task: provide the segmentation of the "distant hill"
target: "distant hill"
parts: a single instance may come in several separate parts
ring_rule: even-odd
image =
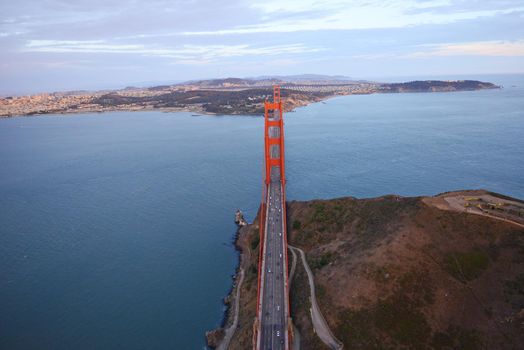
[[[381,92],[433,92],[456,91],[469,91],[485,89],[490,89],[499,88],[494,83],[484,82],[473,80],[444,81],[432,80],[426,80],[424,81],[415,81],[400,83],[396,83],[382,84]]]
[[[259,84],[264,81],[269,85],[277,83],[291,83],[312,82],[327,81],[325,82],[341,81],[345,81],[349,82],[354,81],[352,78],[341,75],[331,75],[309,74],[303,74],[299,75],[285,75],[263,76],[240,78],[231,77],[225,78],[194,80],[184,82],[176,85],[188,85],[209,86],[213,87],[234,85],[239,86],[243,85],[248,86]]]
[[[186,82],[177,85],[189,85],[210,86],[214,87],[223,86],[250,86],[254,84],[256,80],[252,79],[239,78],[231,77],[220,79],[215,79],[201,80]]]
[[[198,113],[260,115],[264,110],[263,103],[268,96],[272,96],[272,86],[278,83],[282,88],[282,96],[284,100],[284,111],[288,112],[298,107],[323,100],[333,96],[385,93],[435,92],[467,91],[500,88],[492,83],[470,80],[448,81],[416,81],[401,83],[385,83],[345,80],[350,78],[342,76],[332,76],[309,74],[302,75],[247,78],[238,78],[232,77],[220,79],[200,80],[178,84],[161,85],[144,88],[129,86],[122,90],[82,91],[73,91],[22,97],[0,99],[0,117],[7,117],[21,115],[115,111],[161,110],[168,111],[189,111]]]
[[[272,79],[291,82],[312,81],[321,81],[346,80],[351,81],[355,80],[350,77],[345,76],[341,75],[332,75],[310,74],[302,74],[300,75],[295,75],[277,76],[279,75],[271,76],[260,76],[251,79],[256,80],[268,80]]]

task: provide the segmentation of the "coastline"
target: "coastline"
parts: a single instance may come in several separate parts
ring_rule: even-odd
[[[122,108],[100,109],[99,108],[78,110],[76,109],[52,111],[41,113],[11,114],[13,115],[0,115],[0,119],[5,119],[19,117],[36,117],[50,115],[60,115],[67,116],[71,115],[88,114],[101,114],[119,112],[152,112],[173,113],[186,112],[191,113],[195,113],[199,115],[207,115],[212,116],[217,115],[216,113],[208,112],[196,106],[195,107],[173,108],[154,108],[150,107],[138,108]]]
[[[179,106],[172,107],[158,106],[167,103],[160,98],[155,104],[147,100],[141,101],[117,102],[105,102],[112,99],[104,99],[100,96],[94,95],[82,95],[80,102],[74,100],[69,102],[51,102],[34,103],[33,99],[41,100],[41,96],[27,96],[19,98],[27,100],[28,106],[20,108],[25,102],[16,107],[11,106],[7,99],[0,99],[0,118],[25,117],[47,115],[64,115],[88,113],[124,112],[147,111],[155,111],[167,113],[184,112],[196,113],[203,115],[243,115],[248,116],[259,115],[263,113],[263,100],[255,103],[251,97],[241,96],[232,97],[237,99],[235,103],[227,101],[216,102],[212,98],[208,100],[204,99],[194,103],[188,99]],[[341,96],[381,94],[453,92],[472,91],[491,89],[499,89],[503,87],[492,84],[487,86],[482,83],[474,87],[434,86],[429,82],[422,88],[417,86],[405,85],[414,83],[390,84],[386,88],[357,91],[336,90],[325,92],[312,92],[304,93],[293,90],[285,90],[290,94],[284,99],[283,112],[292,112],[297,108],[324,101],[331,98]],[[115,91],[114,96],[125,99]],[[243,103],[245,97],[249,103]],[[240,92],[249,92],[249,89]],[[52,104],[58,103],[58,107]],[[442,82],[432,82],[436,84]],[[209,107],[214,103],[213,107]]]
[[[263,110],[254,112],[236,111],[234,110],[227,113],[219,113],[207,111],[200,105],[195,104],[184,107],[159,107],[145,106],[138,108],[134,107],[114,108],[116,107],[106,108],[91,108],[75,109],[51,110],[44,112],[19,113],[7,114],[0,114],[0,119],[5,119],[19,117],[35,117],[49,115],[61,115],[65,116],[72,115],[97,113],[98,114],[118,112],[151,112],[174,113],[185,112],[194,113],[200,116],[215,116],[219,115],[232,116],[258,116],[263,114]],[[297,108],[307,106],[314,103],[322,102],[328,99],[340,96],[347,96],[334,94],[309,100],[299,100],[284,107],[283,111],[287,113],[294,112]]]
[[[232,282],[231,289],[223,299],[223,302],[226,307],[219,327],[208,331],[205,334],[207,346],[212,349],[227,349],[230,341],[234,334],[238,320],[240,292],[242,288],[242,284],[245,276],[245,268],[249,263],[250,253],[248,249],[242,245],[241,240],[247,233],[253,224],[248,224],[242,216],[240,222],[236,220],[238,227],[233,237],[233,242],[235,251],[238,255],[237,265],[235,268],[235,272],[232,276]]]

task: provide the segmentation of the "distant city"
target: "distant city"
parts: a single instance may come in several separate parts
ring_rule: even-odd
[[[353,80],[340,76],[303,75],[301,76],[250,78],[252,79],[232,78],[191,81],[183,83],[150,87],[129,87],[119,90],[77,91],[46,93],[28,96],[10,96],[0,99],[0,117],[47,114],[58,114],[92,112],[157,110],[168,111],[185,111],[197,113],[234,115],[238,114],[251,115],[263,113],[263,104],[266,98],[271,95],[272,86],[277,84],[281,86],[284,99],[284,111],[290,111],[301,106],[320,101],[333,96],[380,93],[433,92],[473,90],[499,88],[491,83],[472,80],[444,81],[434,80],[399,83],[385,83],[357,80]]]

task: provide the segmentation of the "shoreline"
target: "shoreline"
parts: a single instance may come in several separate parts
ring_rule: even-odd
[[[173,113],[179,113],[183,112],[188,113],[193,113],[204,116],[214,116],[218,115],[215,113],[204,111],[198,108],[144,108],[140,109],[132,108],[125,108],[123,109],[114,109],[102,110],[96,109],[88,110],[90,109],[80,110],[71,110],[53,111],[42,113],[12,114],[14,115],[0,115],[0,119],[7,119],[20,117],[24,117],[29,118],[29,117],[52,116],[65,116],[87,114],[101,114],[123,112],[127,113],[132,112],[150,112]]]
[[[178,108],[174,107],[159,108],[149,107],[140,108],[102,109],[97,108],[80,110],[76,109],[72,109],[53,111],[38,113],[39,112],[32,113],[0,115],[0,119],[7,119],[21,117],[35,117],[51,115],[67,116],[71,115],[90,114],[100,114],[120,112],[150,112],[173,113],[178,113],[182,112],[198,114],[194,116],[248,116],[250,117],[263,115],[263,111],[254,113],[249,113],[232,111],[231,113],[218,113],[206,111],[199,105],[195,105]],[[350,96],[348,95],[331,95],[320,98],[319,100],[310,100],[305,102],[301,100],[302,103],[297,103],[288,108],[284,108],[284,112],[289,113],[294,112],[298,108],[307,106],[311,104],[322,102],[331,98],[342,96]]]
[[[98,114],[116,112],[136,112],[153,111],[167,113],[185,112],[208,116],[257,116],[263,114],[263,110],[249,111],[250,112],[233,110],[229,111],[223,111],[220,113],[207,111],[203,106],[207,103],[202,103],[190,104],[183,107],[155,107],[150,105],[138,106],[107,107],[100,106],[83,108],[50,109],[50,111],[22,113],[11,113],[0,114],[0,119],[6,118],[23,117],[33,117],[47,115],[70,115],[88,113],[96,113]],[[294,99],[292,98],[288,105],[284,106],[283,111],[287,113],[293,112],[298,108],[325,101],[332,98],[344,96],[353,96],[381,94],[400,94],[413,93],[417,94],[424,93],[445,93],[468,92],[486,90],[498,90],[504,87],[494,85],[494,87],[485,87],[466,89],[443,89],[425,90],[421,91],[417,90],[374,90],[362,92],[334,92],[326,94],[318,94]]]
[[[243,231],[248,229],[251,224],[242,225],[237,222],[237,229],[232,240],[237,256],[237,264],[235,268],[235,272],[232,276],[232,282],[230,290],[222,300],[225,308],[219,327],[205,332],[206,343],[209,349],[226,349],[234,333],[238,321],[240,292],[245,275],[244,270],[242,266],[246,264],[246,258],[242,247],[239,243],[240,237]]]

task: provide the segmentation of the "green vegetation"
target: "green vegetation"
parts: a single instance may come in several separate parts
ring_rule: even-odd
[[[330,201],[316,201],[311,203],[301,216],[301,220],[295,219],[291,227],[295,232],[291,241],[304,246],[304,242],[308,246],[313,246],[325,243],[332,239],[331,234],[337,232],[343,232],[345,223],[351,222],[354,215],[352,208],[354,205],[354,200],[343,199]]]
[[[255,263],[251,263],[248,268],[245,275],[245,279],[244,288],[249,291],[253,285],[254,286],[256,287],[256,283],[251,283],[257,280],[258,274],[258,268],[256,264]]]
[[[424,81],[413,81],[401,83],[397,83],[383,84],[380,89],[381,91],[388,92],[423,92],[444,91],[448,91],[459,90],[457,91],[484,89],[491,89],[498,88],[497,86],[491,83],[477,81],[473,80],[451,81],[452,82],[433,80],[426,80]]]
[[[383,349],[405,347],[412,349],[424,349],[431,338],[431,329],[421,308],[434,302],[433,283],[425,272],[414,271],[405,274],[398,279],[398,283],[392,295],[367,308],[355,309],[346,309],[338,313],[338,326],[336,330],[336,334],[348,349]]]
[[[317,299],[325,299],[327,294],[326,288],[323,286],[319,284],[316,284],[315,288],[315,292]]]
[[[353,201],[343,200],[335,200],[327,202],[315,202],[312,206],[312,212],[308,216],[310,219],[308,225],[324,231],[336,232],[341,230],[343,227],[343,222],[347,222],[349,217],[352,215]]]
[[[374,264],[370,264],[369,269],[366,275],[366,277],[367,277],[377,283],[385,283],[391,281],[391,273],[393,269],[394,271],[394,267],[390,265],[388,266],[378,266]]]
[[[353,234],[361,236],[358,243],[370,246],[377,240],[394,231],[396,227],[391,227],[387,224],[419,204],[419,200],[415,198],[404,198],[389,196],[375,200],[338,199],[327,201],[316,201],[309,203],[307,209],[300,214],[300,225],[293,223],[292,227],[297,232],[291,237],[295,243],[312,247],[326,243],[333,239],[333,235]]]
[[[381,200],[371,200],[361,202],[357,214],[360,219],[357,226],[357,233],[365,237],[367,246],[371,245],[375,240],[383,237],[389,233],[394,231],[396,227],[392,227],[387,224],[395,221],[395,219],[402,216],[407,211],[418,204],[418,200],[414,198],[404,198],[390,196],[379,199]]]
[[[295,230],[300,230],[301,226],[301,222],[298,220],[294,220],[292,225],[292,229]]]
[[[476,250],[466,252],[462,252],[448,253],[445,258],[444,264],[445,270],[454,277],[462,282],[465,282],[473,280],[479,277],[484,270],[486,270],[489,264],[489,258],[486,252]]]
[[[314,332],[310,317],[309,311],[311,307],[310,298],[310,289],[306,274],[302,264],[300,263],[297,265],[291,286],[290,294],[291,308],[291,313],[296,321],[300,318],[300,322],[296,323],[298,329],[301,337],[301,349],[308,350],[321,350],[328,349]]]
[[[479,331],[465,329],[461,327],[455,326],[449,326],[446,332],[436,332],[433,336],[431,345],[433,348],[438,350],[443,349],[452,349],[471,350],[482,349],[482,340]]]
[[[524,274],[520,274],[513,280],[505,281],[504,286],[504,293],[505,301],[510,304],[514,308],[518,310],[524,308]]]
[[[328,215],[326,211],[326,205],[323,203],[316,203],[314,206],[314,210],[312,218],[312,221],[315,221],[321,223],[327,221],[328,217]]]
[[[405,346],[415,349],[422,349],[431,335],[431,329],[423,313],[419,310],[409,305],[402,304],[400,300],[396,300],[396,298],[389,298],[371,308],[355,310],[347,309],[338,314],[339,324],[335,331],[337,335],[347,348],[352,349],[387,349],[392,347],[397,348],[401,346]],[[390,340],[386,343],[383,339]]]
[[[325,252],[327,253],[323,254],[318,258],[309,258],[308,256],[308,263],[311,269],[313,270],[320,269],[325,266],[332,262],[335,258],[335,254],[332,252]]]
[[[430,335],[431,330],[423,313],[411,304],[406,304],[404,298],[398,295],[395,297],[386,299],[384,302],[380,302],[377,306],[374,313],[374,320],[376,328],[390,337],[396,342],[403,345],[411,346],[417,348],[421,348]]]
[[[523,343],[521,324],[524,305],[524,237],[522,229],[497,220],[467,213],[442,210],[423,198],[405,198],[394,196],[359,200],[351,198],[290,203],[290,240],[305,250],[309,264],[317,278],[316,290],[317,298],[335,336],[343,342],[345,349],[485,349],[489,348],[512,349]],[[309,319],[308,308],[300,306],[300,316],[295,319],[302,327]]]
[[[259,244],[260,240],[260,239],[259,235],[255,233],[251,239],[250,245],[252,250],[258,249],[257,248]]]
[[[335,331],[336,335],[345,346],[345,348],[354,349],[367,349],[372,350],[387,349],[386,344],[383,344],[381,339],[375,330],[372,310],[364,309],[356,310],[346,309],[338,313],[339,323]]]
[[[399,280],[399,288],[397,291],[410,300],[406,300],[416,306],[422,306],[432,304],[435,298],[434,291],[434,285],[429,277],[429,272],[425,271],[412,271],[403,275]]]
[[[299,310],[307,310],[311,307],[309,295],[310,291],[309,284],[304,270],[301,264],[297,264],[294,277],[293,276],[292,287],[290,293],[290,297],[291,303],[292,313],[296,313]]]

